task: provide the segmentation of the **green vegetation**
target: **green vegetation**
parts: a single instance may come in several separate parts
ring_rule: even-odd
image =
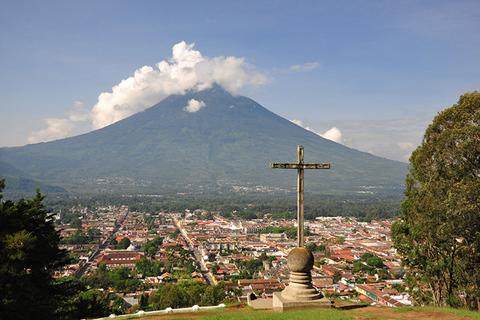
[[[466,310],[449,308],[415,307],[406,307],[402,308],[373,308],[346,310],[324,309],[312,309],[294,310],[281,312],[265,311],[256,311],[249,308],[243,308],[239,310],[233,308],[220,312],[214,312],[206,314],[191,314],[191,319],[214,320],[249,320],[253,319],[268,320],[352,320],[357,319],[388,320],[401,320],[406,319],[429,320],[435,319],[442,320],[462,320],[469,319],[476,320],[480,319],[480,313]]]
[[[98,290],[87,288],[84,283],[74,278],[63,278],[56,281],[52,276],[54,270],[67,264],[68,260],[67,252],[59,249],[60,238],[58,232],[54,229],[53,215],[47,211],[43,204],[44,197],[39,193],[31,199],[21,199],[15,202],[10,200],[4,200],[2,196],[4,182],[0,179],[0,281],[1,285],[0,296],[0,319],[74,319],[104,316],[110,312],[108,298]]]
[[[58,246],[60,239],[54,228],[52,216],[47,211],[42,204],[43,196],[38,193],[34,198],[26,200],[22,199],[17,202],[2,199],[2,191],[5,183],[0,179],[0,283],[2,283],[2,290],[0,290],[0,309],[5,318],[13,319],[37,315],[46,318],[51,318],[55,313],[57,305],[53,296],[56,291],[56,287],[52,275],[52,268],[63,263],[67,257],[65,251],[60,250]]]
[[[232,213],[239,218],[260,218],[269,213],[273,219],[294,219],[296,215],[296,199],[294,194],[279,195],[265,194],[237,194],[229,192],[220,195],[216,194],[192,194],[181,196],[174,194],[167,194],[162,197],[154,197],[150,198],[138,196],[124,197],[104,194],[100,195],[49,198],[47,204],[57,212],[65,212],[62,216],[62,222],[68,223],[74,217],[78,217],[78,213],[67,211],[74,207],[86,207],[90,210],[103,206],[114,205],[118,206],[127,205],[132,211],[145,212],[151,215],[156,215],[160,212],[183,212],[187,210],[205,209],[211,212],[218,212],[224,216],[232,216]],[[310,220],[320,216],[346,216],[355,217],[363,221],[369,221],[373,219],[385,219],[392,218],[398,215],[402,198],[400,194],[393,196],[376,197],[360,195],[339,196],[311,195],[307,192],[308,200],[305,207],[305,219]]]
[[[184,281],[178,284],[169,284],[163,285],[149,296],[147,310],[155,310],[164,309],[168,307],[176,308],[185,307],[190,307],[194,305],[216,305],[225,299],[225,290],[223,285],[221,284],[213,286],[193,281]]]
[[[375,268],[380,268],[384,267],[384,265],[383,260],[379,257],[370,253],[366,253],[362,255],[359,261],[365,262],[368,266]]]
[[[422,144],[414,151],[410,159],[410,171],[407,177],[406,199],[403,204],[400,219],[392,226],[392,234],[396,248],[403,258],[403,263],[406,268],[407,282],[410,292],[418,303],[440,306],[465,307],[478,310],[480,306],[480,240],[480,110],[480,92],[475,92],[462,95],[458,103],[438,114],[426,131]]]
[[[303,310],[281,312],[265,311],[258,311],[246,310],[220,313],[202,316],[198,319],[211,320],[250,320],[252,319],[259,320],[323,320],[321,319],[330,320],[349,320],[354,319],[350,315],[338,310],[326,309],[307,309]]]
[[[125,292],[133,292],[142,287],[141,281],[134,276],[136,275],[131,273],[133,272],[127,268],[117,268],[110,270],[106,268],[105,264],[100,264],[98,268],[93,273],[89,275],[85,278],[85,282],[92,287],[107,289],[111,287],[118,291]]]
[[[159,247],[163,242],[163,238],[159,237],[156,238],[148,241],[144,244],[143,249],[144,252],[147,257],[153,258],[157,252]]]
[[[61,293],[55,297],[62,300],[55,301],[58,306],[55,313],[55,318],[60,319],[76,319],[98,317],[105,316],[112,312],[110,305],[110,297],[105,293],[97,289],[87,287],[83,281],[73,277],[60,278],[56,283],[57,288]],[[42,317],[35,315],[33,319],[39,319]],[[35,312],[34,308],[32,311]]]
[[[71,236],[69,236],[62,239],[61,242],[67,244],[86,244],[90,242],[90,240],[88,236],[80,230],[78,230]]]
[[[146,258],[142,258],[139,262],[136,263],[136,271],[144,277],[153,276],[158,276],[162,274],[162,268],[164,267],[161,262],[152,260]]]
[[[16,148],[0,148],[0,158],[10,169],[0,167],[0,175],[9,171],[14,178],[20,170],[27,179],[40,179],[45,183],[55,183],[72,193],[89,194],[93,195],[99,192],[120,194],[161,194],[181,192],[196,192],[201,189],[203,194],[222,191],[218,194],[232,193],[232,184],[250,187],[246,192],[256,193],[255,185],[274,186],[289,190],[295,185],[294,172],[276,171],[267,168],[270,161],[288,161],[295,157],[295,147],[300,142],[304,143],[307,159],[334,162],[335,169],[328,173],[313,173],[307,180],[309,189],[318,193],[351,195],[360,190],[365,186],[376,186],[376,194],[397,194],[401,192],[403,179],[407,169],[405,164],[378,157],[330,142],[310,132],[271,112],[247,97],[234,96],[218,86],[206,90],[168,97],[154,106],[102,129],[85,134],[44,144],[34,144]],[[188,99],[202,100],[209,106],[193,116],[187,116],[182,109]]]
[[[318,244],[318,245],[312,242],[310,242],[306,244],[306,247],[312,252],[324,252],[326,251],[326,247],[325,244]]]
[[[362,272],[371,275],[379,274],[377,275],[382,279],[386,279],[390,276],[381,258],[377,256],[370,253],[364,253],[360,259],[353,262],[353,269],[351,270],[355,273]]]
[[[277,234],[281,233],[285,233],[288,238],[291,239],[296,239],[297,235],[297,228],[292,226],[292,227],[271,226],[268,226],[260,231],[261,234],[275,233]],[[311,234],[308,228],[304,228],[304,235],[308,236]]]
[[[130,246],[131,242],[129,238],[125,237],[124,237],[115,245],[115,249],[125,250],[126,249]]]
[[[91,228],[92,229],[88,229],[86,234],[80,229],[76,231],[74,235],[67,237],[64,238],[60,241],[65,244],[84,244],[93,243],[97,242],[100,236],[101,235],[100,230]]]
[[[69,216],[71,217],[70,222],[70,226],[71,228],[75,228],[80,229],[82,226],[81,219],[76,215],[72,215],[74,216]]]
[[[327,309],[323,308],[319,309],[312,309],[292,310],[281,312],[254,310],[247,307],[231,307],[221,311],[191,313],[184,315],[178,315],[179,318],[184,317],[189,319],[214,320],[250,320],[254,319],[267,320],[350,320],[361,319],[384,320],[401,320],[405,319],[428,320],[436,319],[439,320],[464,320],[469,319],[476,320],[480,320],[480,313],[462,309],[423,307],[383,308],[365,308],[349,310]],[[157,320],[164,319],[172,319],[167,316],[160,316],[158,317],[150,317],[140,318],[143,320],[152,319]]]
[[[249,260],[239,260],[235,261],[235,263],[240,272],[240,273],[238,277],[240,279],[252,279],[259,272],[263,270],[263,261],[260,259],[251,259]]]

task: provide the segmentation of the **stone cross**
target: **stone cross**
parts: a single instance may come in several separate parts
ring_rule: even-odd
[[[304,247],[304,169],[331,169],[331,163],[304,163],[304,149],[302,145],[297,145],[297,163],[272,163],[270,168],[277,169],[297,169],[297,235],[297,243],[298,247]]]

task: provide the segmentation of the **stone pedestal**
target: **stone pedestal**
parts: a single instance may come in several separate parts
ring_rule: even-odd
[[[313,255],[306,247],[297,247],[290,251],[287,261],[287,264],[290,271],[289,284],[282,292],[275,292],[273,296],[273,309],[279,311],[290,308],[309,307],[331,307],[332,303],[328,299],[324,299],[321,293],[314,288],[312,284],[311,270],[313,269],[314,259]]]
[[[282,292],[274,292],[273,297],[272,305],[274,311],[282,311],[290,309],[303,308],[307,307],[314,308],[331,308],[335,306],[330,300],[325,298],[321,298],[313,300],[307,300],[301,301],[286,299],[282,296]]]
[[[306,301],[318,300],[323,296],[313,287],[312,283],[311,272],[298,272],[290,271],[289,284],[281,293],[282,297],[287,300]]]

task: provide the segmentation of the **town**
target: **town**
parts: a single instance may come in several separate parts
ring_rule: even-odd
[[[223,291],[213,302],[228,300],[242,302],[271,297],[273,292],[282,290],[288,283],[287,255],[296,245],[296,220],[284,219],[273,219],[271,214],[266,214],[260,219],[245,220],[236,216],[234,211],[228,218],[217,213],[199,209],[193,211],[148,213],[131,211],[127,206],[111,206],[90,208],[77,206],[69,209],[67,213],[57,214],[57,227],[62,237],[62,248],[67,249],[73,262],[57,271],[56,277],[73,276],[91,278],[90,283],[123,299],[123,312],[131,312],[145,308],[157,289],[166,286],[175,286],[187,283],[197,283],[205,287],[218,288]],[[393,307],[412,305],[402,280],[404,273],[390,237],[391,220],[363,222],[351,217],[318,217],[313,220],[305,220],[305,242],[315,258],[312,280],[313,285],[328,298]],[[110,275],[103,281],[98,281],[101,273]]]

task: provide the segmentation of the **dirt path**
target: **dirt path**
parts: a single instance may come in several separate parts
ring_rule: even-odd
[[[354,319],[363,320],[377,319],[394,320],[400,319],[439,320],[470,320],[473,318],[469,317],[461,316],[450,313],[439,311],[415,310],[406,311],[404,310],[397,310],[390,308],[369,307],[365,308],[359,309],[351,312]]]

